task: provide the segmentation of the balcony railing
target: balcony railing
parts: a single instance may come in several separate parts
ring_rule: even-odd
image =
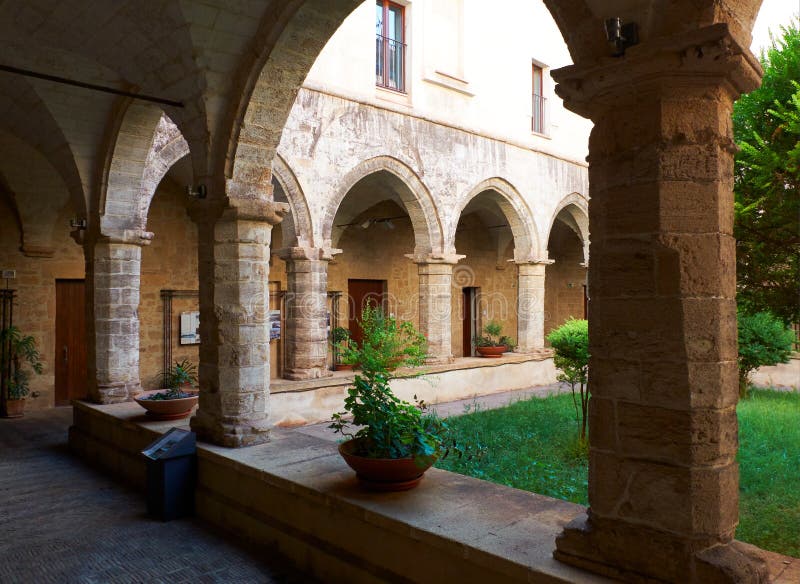
[[[544,134],[546,133],[546,105],[547,99],[540,95],[534,93],[532,96],[532,131],[537,133]]]
[[[380,35],[376,35],[376,85],[385,88],[400,92],[405,93],[406,89],[405,78],[405,61],[406,45],[396,40]]]

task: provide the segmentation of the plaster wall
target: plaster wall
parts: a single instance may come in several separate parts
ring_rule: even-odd
[[[15,212],[4,197],[0,196],[0,269],[16,269],[16,279],[9,282],[9,287],[18,291],[14,307],[14,324],[25,334],[34,335],[43,363],[43,375],[32,375],[30,381],[31,394],[26,401],[25,409],[31,411],[53,407],[55,403],[55,361],[56,279],[84,279],[85,265],[82,248],[69,236],[69,221],[72,215],[69,205],[65,201],[63,206],[57,213],[57,220],[51,234],[52,257],[28,257],[20,251],[21,235],[15,216]],[[5,288],[5,280],[1,285]]]
[[[403,94],[375,87],[375,2],[365,2],[348,17],[326,45],[308,75],[305,86],[432,119],[515,142],[577,161],[584,161],[591,123],[564,109],[554,92],[549,70],[572,64],[565,42],[550,13],[541,0],[497,0],[490,2],[475,0],[405,0],[407,55],[407,92]],[[532,133],[532,62],[544,67],[544,92],[548,111],[545,136]]]

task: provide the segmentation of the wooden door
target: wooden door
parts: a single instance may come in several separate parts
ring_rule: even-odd
[[[473,338],[477,333],[476,319],[477,315],[477,308],[476,304],[477,292],[477,288],[473,287],[465,287],[463,290],[463,305],[462,338],[463,356],[468,357],[473,356]]]
[[[56,280],[56,332],[55,355],[55,405],[68,405],[72,399],[84,399],[88,396],[87,379],[87,354],[85,316],[85,280]]]
[[[357,320],[361,319],[364,307],[368,304],[373,307],[381,307],[384,300],[386,288],[386,282],[383,280],[361,280],[349,279],[348,284],[349,304],[348,308],[349,318],[348,322],[351,338],[360,345],[363,338],[363,332]]]

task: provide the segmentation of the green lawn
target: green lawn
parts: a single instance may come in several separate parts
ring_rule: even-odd
[[[578,427],[571,395],[562,395],[521,401],[501,409],[471,412],[448,420],[463,444],[481,444],[485,449],[484,455],[477,459],[449,457],[438,463],[438,467],[505,485],[587,505],[587,479],[588,465],[577,444]],[[764,548],[800,558],[800,393],[784,393],[758,389],[738,407],[740,426],[740,522],[736,538]]]

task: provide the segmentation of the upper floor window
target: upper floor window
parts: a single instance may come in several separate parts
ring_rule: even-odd
[[[532,131],[541,134],[545,134],[546,106],[546,99],[544,96],[544,72],[541,66],[534,64],[532,66],[532,84],[533,88],[532,103]]]
[[[404,7],[387,0],[376,0],[376,85],[382,87],[401,92],[406,92],[405,79],[406,45],[404,41],[405,25]]]

